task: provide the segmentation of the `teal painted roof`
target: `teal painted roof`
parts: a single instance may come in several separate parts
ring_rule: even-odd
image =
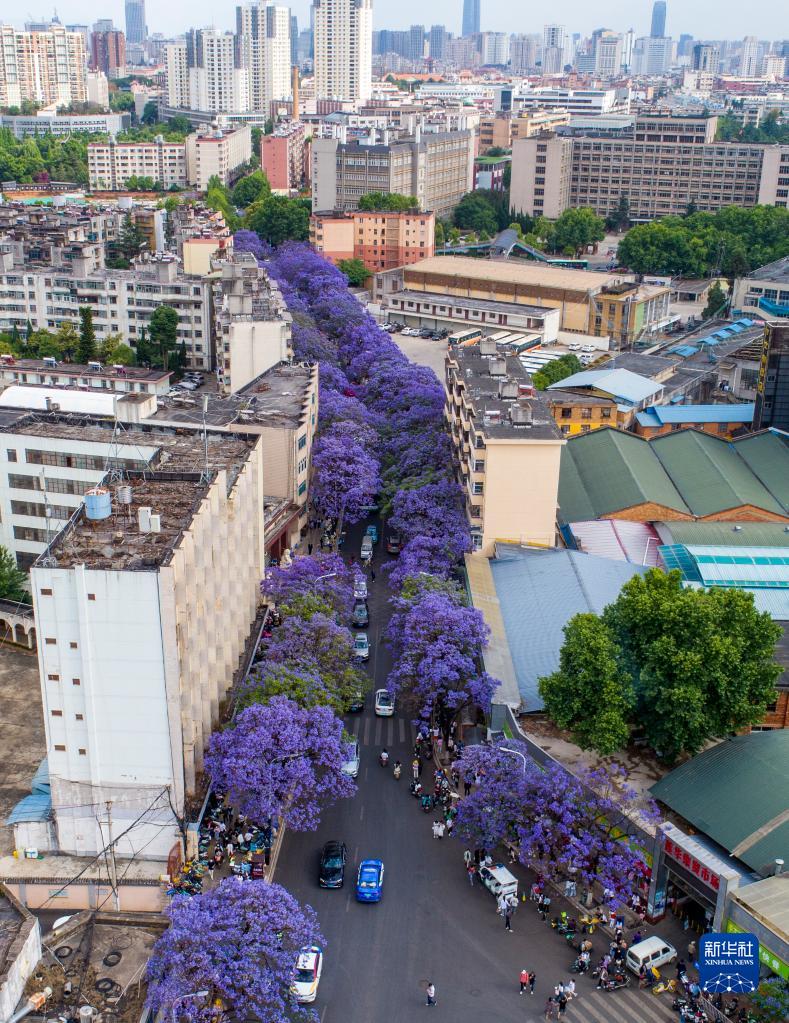
[[[589,387],[603,392],[630,405],[636,405],[662,392],[663,386],[646,377],[641,376],[626,369],[603,370],[583,371],[563,379],[554,385],[549,385],[549,389],[555,386],[564,389],[579,387]]]
[[[742,403],[740,404],[722,404],[702,405],[684,404],[651,406],[637,414],[637,420],[644,425],[654,425],[647,417],[654,417],[660,425],[679,423],[752,423],[755,407],[754,403]]]
[[[650,789],[654,796],[753,870],[763,875],[769,873],[776,858],[787,859],[789,846],[789,729],[776,729],[735,736],[719,743],[677,768]]]
[[[677,522],[673,521],[660,526],[661,537],[669,532],[673,543],[678,544],[735,547],[789,547],[789,528],[783,523],[759,523]]]

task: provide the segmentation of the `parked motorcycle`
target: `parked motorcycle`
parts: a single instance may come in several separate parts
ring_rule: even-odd
[[[618,973],[620,974],[610,975],[606,981],[599,985],[601,990],[608,991],[614,991],[622,988],[626,988],[630,986],[630,978],[624,974]]]

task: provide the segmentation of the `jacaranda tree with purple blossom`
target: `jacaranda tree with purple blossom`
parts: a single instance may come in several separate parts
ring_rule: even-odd
[[[317,598],[329,605],[340,618],[347,619],[351,611],[353,600],[353,575],[341,557],[336,554],[317,553],[312,556],[295,556],[288,566],[272,567],[267,570],[266,577],[261,587],[267,598],[286,611],[288,606],[297,598],[309,595]]]
[[[234,251],[240,253],[251,253],[261,264],[271,253],[271,248],[262,241],[256,232],[244,229],[235,232],[233,239]]]
[[[313,1023],[318,1017],[313,1009],[298,1005],[290,989],[299,952],[304,946],[324,942],[314,909],[302,905],[280,885],[261,881],[244,882],[233,876],[220,882],[218,886],[194,897],[176,896],[169,910],[170,926],[157,941],[147,966],[148,1007],[167,1021],[185,1016],[194,1023],[221,1023],[225,1020],[254,1018],[259,1023]],[[206,991],[206,997],[194,997],[195,993]]]
[[[462,778],[475,784],[472,792],[459,801],[455,833],[461,840],[491,849],[504,839],[516,843],[520,861],[543,877],[553,881],[574,878],[589,886],[594,880],[615,892],[618,901],[625,901],[646,874],[642,828],[653,828],[659,819],[655,805],[628,785],[623,770],[614,765],[576,777],[558,766],[542,770],[531,760],[526,745],[513,740],[504,744],[510,751],[494,746],[472,746],[465,748],[457,765]]]
[[[254,704],[244,709],[236,717],[232,726],[211,736],[205,760],[207,770],[215,788],[228,796],[232,804],[254,821],[261,822],[281,816],[287,825],[297,831],[316,830],[323,807],[355,793],[356,784],[341,770],[349,749],[343,739],[343,725],[330,708],[323,706],[306,709],[285,697],[276,696],[265,706]]]
[[[380,487],[379,466],[377,461],[360,440],[356,439],[346,430],[340,431],[336,427],[321,434],[315,442],[312,456],[314,476],[312,499],[314,506],[324,515],[333,518],[337,523],[335,543],[339,541],[344,522],[354,523],[360,520]]]

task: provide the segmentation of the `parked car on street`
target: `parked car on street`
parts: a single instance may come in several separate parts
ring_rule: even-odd
[[[361,574],[357,574],[354,576],[353,587],[353,595],[356,600],[366,600],[368,595],[367,584],[365,579]]]
[[[357,601],[354,606],[351,619],[352,626],[355,628],[365,628],[369,623],[369,611],[366,602],[362,601]]]
[[[387,689],[378,689],[375,694],[375,712],[376,716],[394,716],[394,701],[391,695]]]
[[[367,902],[377,902],[381,900],[384,872],[384,866],[381,860],[369,859],[361,862],[358,873],[356,895],[358,901]]]
[[[368,525],[366,529],[366,535],[370,537],[373,544],[377,544],[379,537],[378,529],[376,525]]]
[[[364,562],[368,562],[372,560],[373,554],[373,543],[372,539],[369,535],[365,535],[362,541],[360,551],[361,560]]]
[[[327,842],[324,846],[320,856],[318,881],[320,887],[329,888],[339,888],[343,886],[347,854],[345,843],[334,840]]]
[[[369,661],[370,651],[368,636],[366,632],[360,632],[355,635],[353,653],[354,657],[363,662]]]
[[[642,966],[649,970],[654,967],[656,968],[670,962],[677,957],[677,950],[668,942],[657,936],[651,936],[631,946],[628,950],[626,956],[626,965],[634,974],[639,974]]]
[[[316,944],[301,949],[296,965],[291,991],[300,1004],[312,1003],[316,998],[322,970],[323,960],[322,948]]]
[[[346,744],[348,751],[348,758],[344,763],[342,769],[345,774],[352,778],[356,778],[358,774],[360,763],[360,747],[358,741],[353,741]]]
[[[386,549],[389,554],[399,554],[401,549],[402,545],[399,535],[395,533],[390,533],[387,538]]]
[[[349,713],[358,713],[363,711],[365,701],[364,692],[359,688],[353,695],[348,705],[347,709]]]

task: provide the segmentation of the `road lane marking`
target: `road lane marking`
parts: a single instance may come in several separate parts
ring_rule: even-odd
[[[364,720],[364,731],[362,743],[365,746],[369,744],[370,720],[368,716]]]
[[[392,747],[394,740],[394,719],[390,717],[387,720],[387,737],[386,741],[388,746]]]
[[[321,1023],[324,1023],[326,1013],[327,1009],[327,1006],[324,1006],[324,1008],[321,1013],[320,1018]]]
[[[364,815],[364,804],[361,805],[360,814],[360,821],[363,821]]]
[[[383,722],[381,717],[376,718],[375,726],[374,745],[377,747],[381,745],[382,726]]]
[[[398,718],[399,736],[399,740],[401,744],[405,742],[405,723],[403,718]]]

